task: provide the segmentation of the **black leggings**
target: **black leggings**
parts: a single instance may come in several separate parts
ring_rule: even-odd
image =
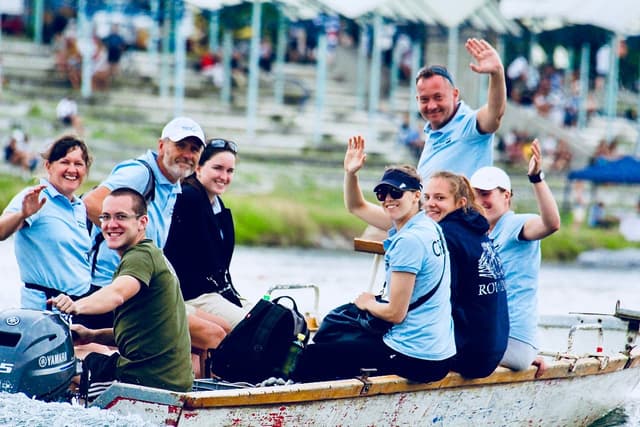
[[[445,377],[450,370],[452,358],[438,361],[418,359],[401,354],[390,348],[379,337],[348,342],[311,344],[305,349],[292,376],[295,381],[305,382],[351,378],[360,375],[360,370],[364,368],[377,368],[375,375],[382,375],[395,374],[416,382],[426,382],[437,381]]]

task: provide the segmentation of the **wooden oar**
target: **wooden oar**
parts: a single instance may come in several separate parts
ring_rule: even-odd
[[[370,275],[368,292],[373,292],[377,275],[377,271],[380,263],[381,257],[385,252],[383,247],[382,242],[378,241],[370,240],[359,238],[354,238],[354,250],[362,252],[373,253],[374,257]]]
[[[385,252],[383,246],[382,242],[378,241],[370,240],[359,238],[354,238],[354,250],[362,252],[373,253],[373,254],[384,255]]]

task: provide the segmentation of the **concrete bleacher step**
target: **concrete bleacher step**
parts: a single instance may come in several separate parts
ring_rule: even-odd
[[[303,87],[310,97],[304,105],[276,105],[273,101],[273,78],[263,77],[260,82],[260,96],[254,128],[258,141],[251,144],[251,149],[257,151],[299,151],[320,146],[338,145],[341,151],[349,136],[374,132],[382,141],[368,141],[371,152],[395,154],[398,149],[394,146],[396,125],[392,117],[382,114],[370,119],[366,112],[356,110],[355,87],[344,82],[328,79],[326,88],[324,115],[319,119],[315,107],[315,66],[310,64],[285,64],[285,94]],[[109,121],[117,117],[133,126],[137,121],[162,126],[173,114],[173,78],[169,79],[170,96],[166,99],[158,98],[159,68],[148,67],[147,73],[136,74],[129,63],[122,71],[108,92],[94,93],[90,99],[84,100],[76,93],[82,114],[94,119],[104,117]],[[71,90],[63,77],[54,72],[53,54],[45,47],[37,47],[31,42],[9,40],[3,48],[3,56],[8,55],[8,88],[26,98],[55,102]],[[202,123],[208,134],[214,134],[247,140],[246,91],[242,88],[234,88],[234,102],[231,106],[221,105],[219,92],[211,85],[203,84],[199,74],[189,68],[187,75],[183,111]],[[135,52],[133,61],[148,65],[148,54]],[[404,104],[409,91],[398,90],[395,104]],[[318,139],[318,122],[322,128]],[[112,156],[121,155],[115,149]]]

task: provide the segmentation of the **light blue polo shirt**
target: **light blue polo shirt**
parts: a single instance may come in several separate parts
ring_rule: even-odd
[[[180,182],[172,183],[161,173],[157,163],[157,153],[149,151],[139,158],[145,160],[152,168],[155,178],[155,198],[148,206],[149,221],[146,230],[146,237],[152,240],[159,248],[163,248],[167,239],[173,211],[177,196],[181,191]],[[142,164],[134,160],[127,160],[117,165],[105,181],[100,184],[112,191],[121,187],[133,188],[142,194],[146,187],[149,177],[148,169]],[[112,277],[120,260],[117,252],[108,248],[104,241],[99,249],[95,272],[93,276],[93,284],[99,286],[106,286],[112,282]],[[102,231],[98,227],[93,228],[92,236]]]
[[[413,310],[409,311],[405,319],[399,324],[393,326],[383,339],[386,345],[404,355],[425,360],[443,360],[455,355],[456,351],[450,296],[450,263],[446,243],[438,232],[439,226],[422,212],[418,212],[398,231],[391,229],[388,237],[383,243],[385,250],[386,282],[391,287],[391,272],[408,272],[416,275],[415,285],[410,300],[410,304],[425,295],[441,281],[439,288],[431,298]]]
[[[81,200],[75,197],[72,202],[59,192],[45,179],[41,179],[40,183],[48,186],[40,193],[40,198],[47,198],[46,202],[40,210],[24,220],[28,226],[23,226],[15,235],[15,253],[20,272],[21,280],[25,283],[31,283],[58,290],[63,293],[79,296],[89,291],[91,281],[89,265],[87,256],[90,248],[90,240],[86,226],[86,209]],[[46,306],[46,299],[43,292],[22,288],[22,308],[27,308],[44,310]],[[4,211],[6,213],[20,212],[27,187],[14,197]]]
[[[464,175],[469,178],[479,168],[493,165],[493,133],[483,134],[477,130],[477,110],[473,110],[461,100],[453,118],[443,127],[437,130],[432,129],[430,123],[426,124],[424,128],[426,139],[424,148],[418,163],[418,172],[425,183],[434,172],[445,170]]]
[[[537,348],[537,325],[538,321],[537,298],[538,279],[541,260],[540,240],[527,241],[519,239],[519,234],[528,220],[537,216],[533,214],[515,214],[512,210],[502,215],[488,236],[493,239],[504,269],[510,325],[510,337],[524,342]]]

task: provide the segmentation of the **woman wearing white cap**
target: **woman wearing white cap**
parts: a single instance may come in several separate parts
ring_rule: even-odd
[[[378,301],[372,293],[364,292],[353,301],[359,309],[368,311],[373,317],[392,323],[391,328],[382,336],[374,336],[335,342],[327,341],[308,345],[293,376],[298,381],[324,380],[357,376],[362,368],[377,368],[377,374],[395,374],[420,382],[438,381],[447,374],[456,351],[450,301],[450,264],[445,242],[438,224],[422,213],[420,206],[422,184],[414,167],[406,166],[388,168],[374,190],[380,205],[366,202],[361,193],[356,173],[364,164],[364,138],[357,136],[350,139],[345,161],[345,204],[349,207],[355,205],[348,198],[358,198],[360,209],[353,213],[373,226],[382,227],[393,224],[384,243],[388,302]]]
[[[470,180],[490,224],[489,237],[493,239],[503,264],[507,294],[510,324],[509,342],[501,365],[517,370],[525,370],[532,364],[542,367],[542,359],[536,358],[537,354],[536,332],[537,328],[537,300],[538,276],[541,258],[540,240],[560,229],[560,217],[557,204],[541,170],[542,158],[539,144],[536,138],[531,145],[532,155],[528,168],[528,176],[533,188],[540,214],[516,214],[510,210],[512,195],[510,179],[504,171],[496,167],[483,167],[475,172]]]

